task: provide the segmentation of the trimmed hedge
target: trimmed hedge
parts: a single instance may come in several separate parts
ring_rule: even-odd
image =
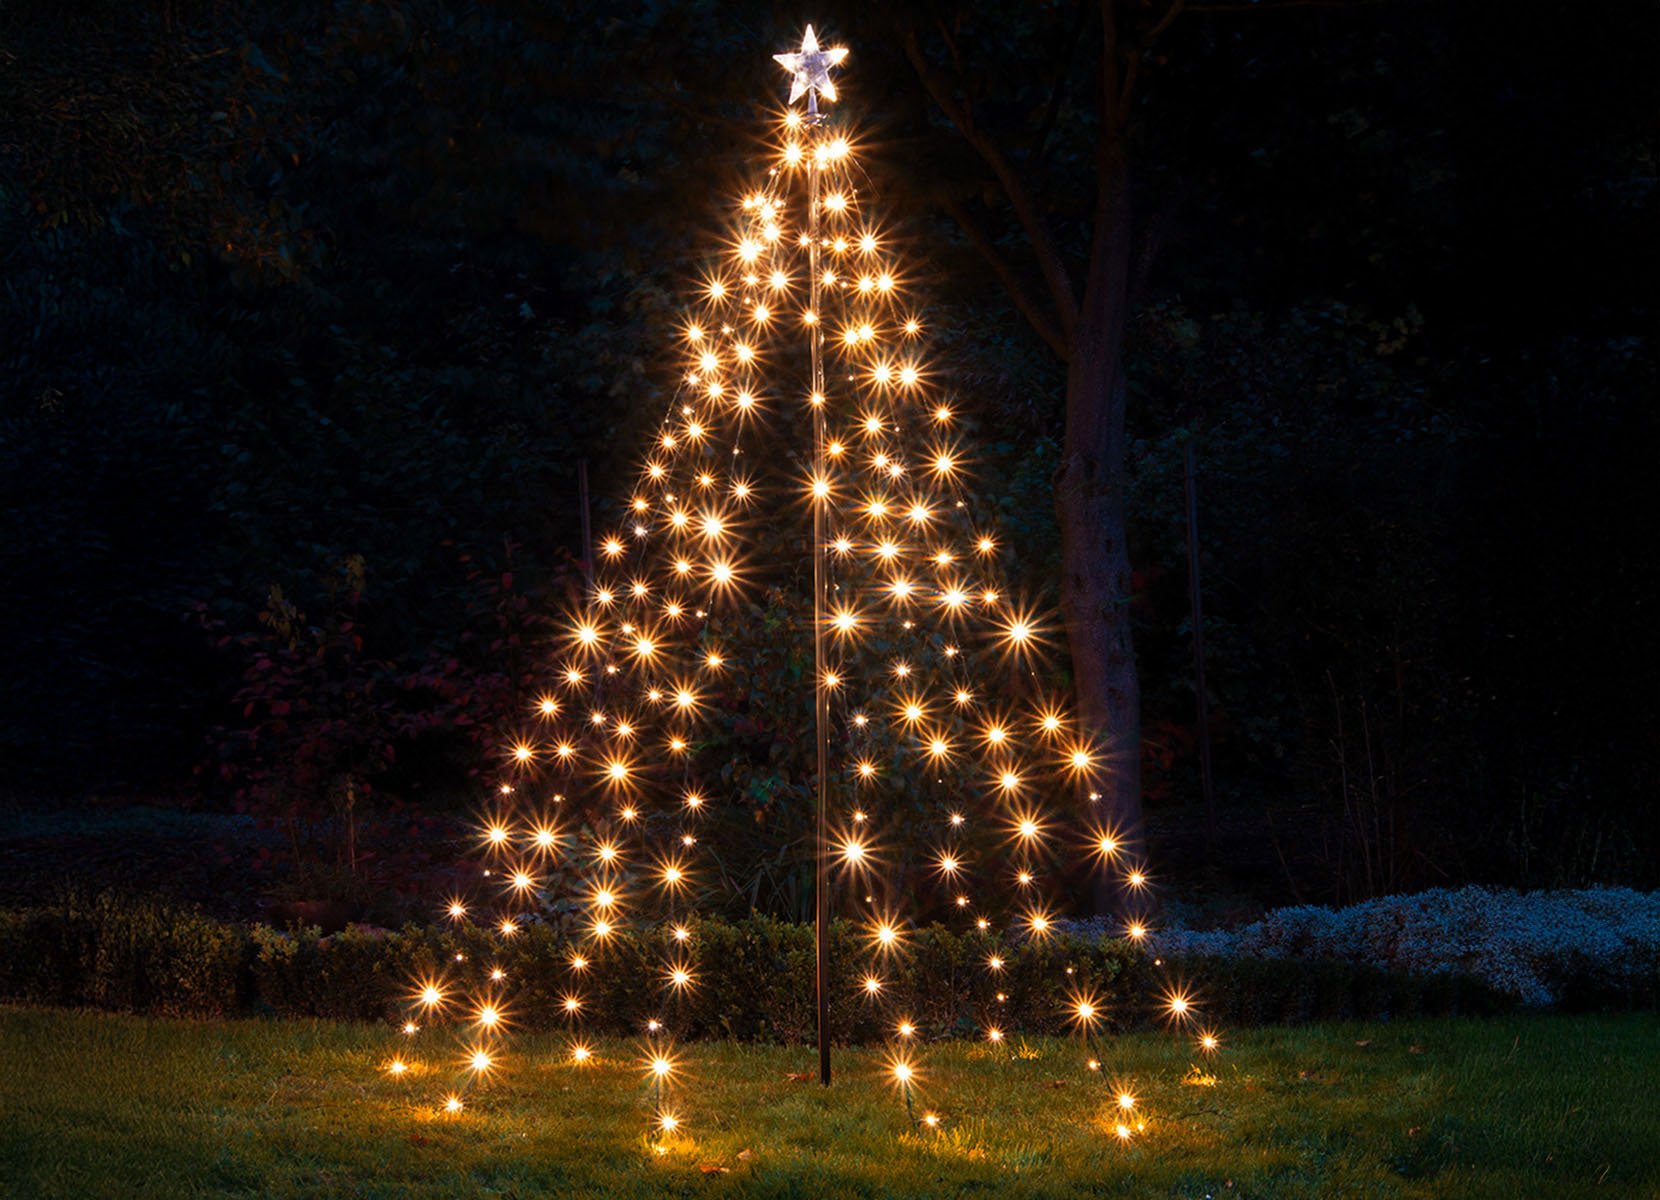
[[[1527,892],[1476,886],[1377,897],[1342,908],[1298,906],[1274,910],[1244,928],[1202,931],[1165,928],[1151,939],[1154,950],[1187,957],[1212,956],[1241,961],[1294,959],[1312,963],[1338,961],[1419,977],[1453,973],[1473,978],[1529,1007],[1649,1009],[1660,1003],[1660,893],[1605,887]]]
[[[796,1043],[812,1039],[816,1025],[812,927],[757,916],[738,921],[706,920],[691,922],[695,986],[673,1001],[665,1014],[660,982],[666,962],[681,956],[665,928],[620,932],[591,958],[577,985],[568,963],[573,943],[551,926],[531,925],[507,942],[477,928],[454,931],[412,926],[398,933],[349,931],[328,938],[256,928],[252,935],[252,966],[259,1002],[276,1013],[344,1020],[402,1020],[416,979],[455,974],[454,955],[506,971],[508,1002],[520,1027],[568,1028],[560,1003],[566,993],[578,989],[586,1000],[583,1029],[598,1034],[634,1034],[653,1016],[667,1015],[683,1036]],[[957,934],[936,925],[916,930],[907,937],[908,950],[883,968],[882,1004],[871,1003],[857,988],[868,960],[860,931],[838,922],[832,932],[832,970],[846,982],[832,999],[833,1036],[843,1042],[879,1040],[890,1032],[893,1015],[902,1012],[930,1036],[974,1036],[989,1021],[1035,1032],[1062,1032],[1067,1025],[1067,992],[1076,984],[1112,1002],[1127,1021],[1137,1016],[1126,989],[1140,955],[1122,944],[1066,940],[999,951],[988,937]],[[1000,953],[1008,965],[994,978],[983,968],[986,957]]]
[[[241,1013],[377,1022],[403,1019],[415,979],[456,973],[455,956],[505,970],[515,1022],[526,1028],[563,1028],[560,999],[571,987],[570,940],[552,926],[532,925],[506,943],[487,931],[411,926],[399,932],[356,929],[333,935],[226,924],[172,904],[105,894],[28,910],[0,911],[0,998],[168,1015],[213,1017]],[[869,957],[860,931],[840,922],[833,929],[832,962],[843,989],[831,1000],[835,1037],[844,1042],[880,1040],[901,1011],[929,1036],[975,1037],[991,1022],[1011,1032],[1060,1033],[1068,1029],[1069,993],[1090,992],[1119,1030],[1147,1023],[1174,979],[1190,983],[1205,1020],[1226,1026],[1272,1022],[1498,1011],[1509,1005],[1493,990],[1458,976],[1415,978],[1345,963],[1215,959],[1160,962],[1122,941],[1068,935],[1015,947],[933,926],[910,932],[907,951],[884,968],[883,1004],[871,1003],[857,988]],[[663,1014],[659,977],[673,950],[666,929],[637,930],[615,936],[582,976],[587,1032],[631,1035],[652,1015],[666,1015],[683,1036],[778,1042],[810,1041],[815,1025],[812,928],[757,916],[738,921],[704,920],[693,925],[696,985]],[[995,950],[1007,964],[997,977],[985,972],[984,961]]]
[[[1193,957],[1179,960],[1180,978],[1193,981],[1204,1002],[1205,1019],[1224,1027],[1454,1015],[1490,1015],[1515,1009],[1515,1001],[1471,976],[1454,974],[1412,975],[1338,961],[1310,961]]]
[[[175,906],[146,901],[130,901],[109,892],[86,897],[72,894],[53,907],[0,912],[0,996],[51,1004],[75,1005],[176,1016],[222,1016],[242,1008],[246,998],[241,983],[247,958],[247,939],[239,928]]]

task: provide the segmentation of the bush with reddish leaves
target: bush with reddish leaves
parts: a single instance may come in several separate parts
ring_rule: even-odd
[[[452,809],[473,804],[482,768],[495,760],[505,733],[524,714],[535,693],[537,613],[544,599],[516,589],[509,544],[501,570],[465,553],[466,624],[448,644],[401,656],[382,656],[369,632],[368,567],[359,555],[341,560],[309,614],[277,584],[271,585],[255,630],[237,633],[199,604],[196,617],[221,648],[244,658],[232,723],[215,730],[211,758],[202,770],[236,807],[283,834],[281,846],[260,848],[253,866],[287,876],[286,893],[363,903],[388,888],[423,891],[434,862],[451,862]],[[554,572],[555,586],[565,586],[564,573]]]

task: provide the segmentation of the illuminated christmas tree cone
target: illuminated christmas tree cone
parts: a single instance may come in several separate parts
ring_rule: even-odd
[[[714,884],[701,841],[735,805],[718,782],[757,737],[802,743],[807,728],[819,735],[814,829],[803,831],[831,911],[861,930],[862,961],[829,986],[831,1004],[873,1006],[891,1040],[886,1068],[918,1127],[938,1127],[942,1115],[914,1109],[924,1035],[945,1032],[898,1008],[911,938],[920,923],[937,919],[980,941],[984,978],[971,997],[985,1040],[999,1044],[1013,1021],[1000,983],[1016,957],[1050,937],[1081,862],[1117,874],[1124,896],[1145,890],[1147,873],[1089,813],[1110,749],[1071,719],[1047,660],[1060,632],[998,579],[1005,550],[970,488],[976,459],[944,377],[925,357],[927,321],[913,305],[892,234],[870,209],[854,138],[826,116],[845,50],[820,48],[810,26],[800,51],[775,56],[791,75],[791,95],[755,184],[732,198],[732,224],[675,338],[676,386],[618,528],[599,541],[592,594],[565,624],[549,687],[514,740],[501,793],[480,835],[498,895],[485,902],[452,900],[448,914],[489,940],[454,972],[457,982],[415,981],[407,1032],[450,1020],[462,1079],[439,1102],[451,1111],[498,1066],[512,983],[489,959],[531,922],[559,921],[571,936],[562,1006],[577,1031],[592,1008],[584,980],[621,930],[643,931],[659,960],[648,973],[659,1003],[640,1029],[653,1126],[666,1137],[687,1120],[672,1098],[681,1002],[699,986],[696,905]],[[1106,1013],[1088,981],[1076,981],[1060,1014],[1082,1035],[1080,1063],[1101,1071],[1097,1037]],[[813,655],[790,710],[768,711],[753,685]],[[754,641],[761,626],[791,645],[766,666],[740,661],[726,645]],[[1191,997],[1171,992],[1166,1011],[1185,1025],[1195,1018]],[[593,1048],[573,1032],[571,1066],[591,1062]],[[1124,936],[1144,937],[1143,919],[1129,918]],[[413,1052],[391,1066],[407,1074]]]

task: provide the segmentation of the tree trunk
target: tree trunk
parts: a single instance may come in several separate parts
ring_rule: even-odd
[[[1079,303],[1060,248],[1047,227],[1043,212],[995,141],[975,124],[971,105],[958,98],[958,88],[931,67],[913,31],[905,35],[906,51],[930,95],[992,169],[1029,241],[1053,311],[1032,294],[988,237],[956,206],[951,210],[1009,292],[1017,309],[1067,366],[1064,453],[1053,483],[1062,554],[1061,606],[1074,668],[1079,729],[1102,753],[1103,767],[1079,824],[1113,832],[1125,851],[1116,871],[1100,872],[1091,897],[1096,914],[1129,913],[1137,907],[1126,892],[1125,871],[1142,860],[1139,685],[1130,626],[1131,574],[1125,534],[1125,387],[1122,358],[1128,306],[1131,247],[1130,171],[1125,136],[1136,70],[1144,45],[1126,55],[1120,45],[1116,0],[1099,0],[1102,42],[1096,163],[1097,187],[1090,256]],[[1154,37],[1182,7],[1177,2],[1145,34]]]
[[[1099,192],[1089,268],[1068,364],[1063,455],[1055,480],[1055,499],[1061,538],[1061,602],[1075,674],[1080,728],[1104,750],[1104,767],[1088,817],[1117,835],[1130,861],[1140,863],[1142,834],[1139,684],[1131,637],[1131,569],[1126,541],[1125,450],[1126,388],[1122,370],[1130,249],[1129,168],[1122,139],[1103,130]],[[1099,915],[1125,908],[1115,873],[1101,875],[1092,898]]]

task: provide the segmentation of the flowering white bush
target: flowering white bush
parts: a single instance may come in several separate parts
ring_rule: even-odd
[[[1378,898],[1341,909],[1301,906],[1279,909],[1240,929],[1211,931],[1163,930],[1149,939],[1157,952],[1173,956],[1204,955],[1341,960],[1419,975],[1455,972],[1470,975],[1530,1006],[1548,1006],[1561,998],[1566,984],[1577,982],[1603,989],[1655,983],[1660,973],[1660,894],[1613,888],[1529,893],[1474,887]]]

